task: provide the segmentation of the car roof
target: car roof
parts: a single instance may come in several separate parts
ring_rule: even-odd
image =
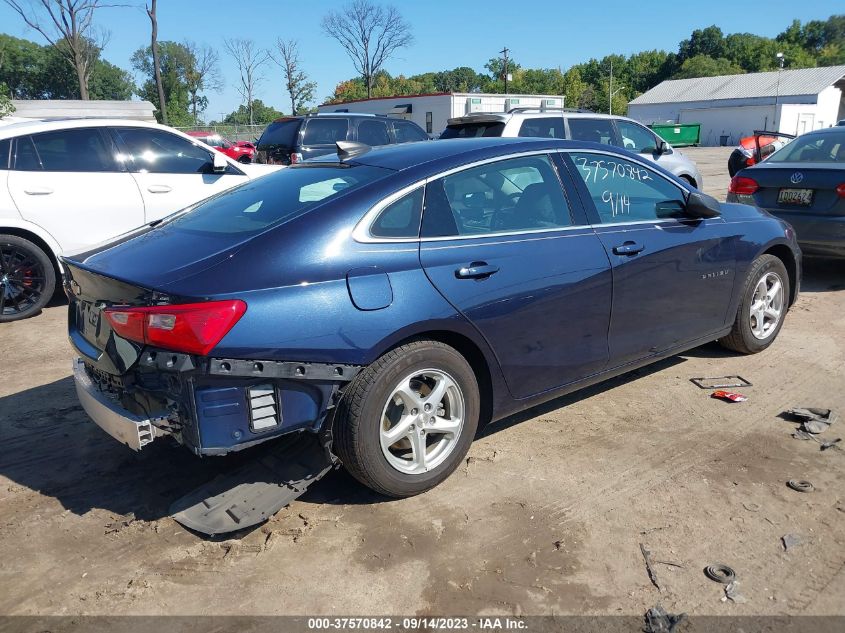
[[[500,113],[488,112],[470,113],[449,119],[449,124],[456,123],[462,124],[474,122],[483,122],[498,121],[505,122],[515,117],[532,118],[562,118],[560,117],[572,118],[632,120],[628,117],[593,112],[570,110],[552,110],[542,111],[539,110],[535,111],[503,112]]]
[[[290,115],[279,117],[271,122],[275,123],[294,120],[305,120],[315,118],[346,118],[353,117],[374,118],[376,117],[386,119],[388,115],[380,114],[354,112],[319,112],[317,113],[311,113],[303,115]]]
[[[17,122],[6,125],[0,127],[0,138],[7,138],[27,134],[76,128],[113,126],[130,127],[137,127],[173,130],[156,122],[148,122],[131,119],[109,118],[58,118],[56,119],[35,119]]]
[[[837,125],[826,128],[822,128],[817,130],[813,130],[808,132],[800,136],[816,135],[833,134],[843,134],[842,126]]]

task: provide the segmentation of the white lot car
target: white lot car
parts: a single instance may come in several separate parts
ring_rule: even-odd
[[[17,122],[0,127],[0,323],[35,315],[50,299],[61,271],[58,255],[84,249],[161,218],[219,192],[276,170],[278,166],[241,164],[185,134],[159,124],[117,119],[66,119]]]

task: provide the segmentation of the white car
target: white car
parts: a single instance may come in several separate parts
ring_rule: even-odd
[[[0,127],[0,323],[34,315],[50,300],[61,272],[60,254],[85,249],[161,218],[219,192],[276,170],[278,166],[241,164],[185,134],[159,124],[117,119],[67,119],[18,122]]]

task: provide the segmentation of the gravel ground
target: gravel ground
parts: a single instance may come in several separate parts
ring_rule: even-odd
[[[463,467],[437,489],[409,500],[388,501],[371,494],[342,471],[334,472],[266,524],[234,540],[203,540],[166,517],[169,501],[210,477],[219,462],[199,459],[159,441],[138,455],[117,444],[88,421],[78,405],[70,376],[71,351],[65,337],[65,307],[60,302],[33,319],[0,327],[0,357],[4,360],[0,388],[0,614],[571,614],[640,614],[659,601],[667,610],[699,614],[845,614],[845,452],[790,437],[794,427],[778,414],[798,405],[830,407],[845,412],[845,266],[810,263],[802,291],[777,342],[765,353],[743,358],[711,344],[491,425],[474,444]],[[752,382],[746,403],[716,401],[690,383],[690,377],[740,374]],[[723,197],[727,184],[725,148],[685,149],[705,171],[707,191]],[[725,602],[723,587],[704,577],[703,567],[722,562],[736,569],[745,603]],[[648,580],[640,544],[651,552],[661,592]],[[793,478],[812,480],[816,491],[802,495],[784,484]],[[800,543],[785,550],[782,536],[800,536]],[[842,420],[825,437],[845,434]]]

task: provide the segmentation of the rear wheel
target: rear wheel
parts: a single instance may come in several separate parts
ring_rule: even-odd
[[[375,491],[392,497],[404,497],[418,494],[436,486],[450,475],[465,457],[477,429],[480,407],[479,387],[471,367],[455,349],[436,341],[416,341],[392,350],[361,372],[350,385],[339,406],[334,424],[335,449],[343,464],[354,477]]]
[[[789,278],[783,262],[775,256],[766,254],[759,257],[753,262],[743,288],[742,296],[731,334],[719,340],[721,344],[729,349],[748,354],[760,352],[772,344],[781,329],[788,307],[790,293]]]
[[[36,314],[47,304],[55,290],[56,277],[52,262],[45,252],[35,244],[23,238],[12,235],[0,234],[0,322],[7,322],[27,318]]]
[[[681,175],[680,178],[685,181],[690,185],[695,188],[697,188],[697,184],[696,183],[692,178],[692,177],[685,175]]]

